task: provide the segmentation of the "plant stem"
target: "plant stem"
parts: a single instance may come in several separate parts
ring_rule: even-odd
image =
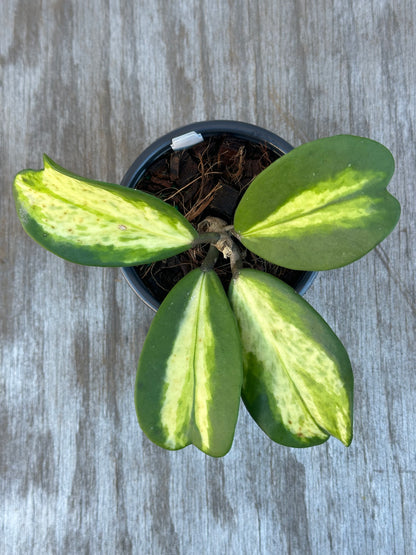
[[[214,232],[208,232],[204,233],[200,233],[196,239],[195,238],[192,244],[192,247],[195,247],[201,244],[208,243],[213,243],[217,242],[220,238],[220,233]]]
[[[212,217],[208,217],[203,222],[205,229],[215,228],[220,230],[219,232],[215,231],[209,231],[201,233],[194,241],[192,245],[194,247],[203,243],[210,243],[210,248],[206,257],[200,269],[207,272],[212,269],[216,262],[219,252],[223,254],[224,258],[229,259],[233,277],[237,277],[239,272],[243,266],[240,250],[230,235],[234,233],[233,226],[226,226],[222,220]]]
[[[211,244],[209,248],[208,252],[204,260],[201,265],[200,270],[206,272],[212,270],[214,267],[218,258],[219,252],[217,248],[213,245]]]
[[[237,245],[233,242],[232,243],[232,249],[230,257],[230,265],[232,273],[234,279],[238,277],[239,272],[243,267],[243,262],[242,260],[240,251]]]

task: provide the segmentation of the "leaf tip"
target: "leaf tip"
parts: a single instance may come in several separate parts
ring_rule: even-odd
[[[43,159],[44,169],[46,169],[55,166],[55,164],[51,158],[45,153],[43,153]]]
[[[348,426],[342,429],[338,430],[338,434],[331,434],[338,439],[345,447],[349,447],[351,445],[353,438],[353,434],[352,427],[353,426],[349,425]]]

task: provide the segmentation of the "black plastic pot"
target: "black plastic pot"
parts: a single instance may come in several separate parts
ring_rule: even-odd
[[[265,145],[280,156],[290,151],[294,148],[283,139],[271,132],[257,126],[243,122],[223,120],[193,123],[177,129],[161,137],[147,148],[143,152],[135,161],[122,179],[121,185],[131,188],[135,188],[148,169],[154,162],[175,150],[178,150],[189,147],[211,137],[224,134],[255,143]],[[122,272],[129,285],[145,304],[156,311],[160,305],[143,283],[134,267],[122,268]],[[303,295],[311,285],[318,273],[304,271],[300,276],[294,288],[299,294]]]

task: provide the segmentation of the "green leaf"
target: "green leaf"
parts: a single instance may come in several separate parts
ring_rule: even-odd
[[[238,414],[242,380],[242,352],[236,321],[221,283],[213,270],[206,272],[196,269],[185,276],[170,292],[156,314],[145,342],[138,367],[135,396],[138,419],[143,430],[152,441],[166,449],[180,449],[192,443],[211,456],[224,456],[231,447]]]
[[[14,183],[14,194],[18,215],[25,230],[31,237],[47,249],[67,260],[81,264],[103,266],[128,266],[160,260],[188,249],[197,235],[196,231],[176,209],[160,200],[143,192],[116,185],[85,179],[67,171],[44,156],[44,170],[25,170],[17,174]]]
[[[307,143],[293,150],[272,164],[256,177],[244,195],[235,213],[234,227],[246,247],[265,259],[288,268],[303,270],[324,270],[339,267],[350,263],[366,254],[387,236],[395,226],[400,214],[400,204],[385,190],[394,171],[394,160],[388,149],[374,141],[356,136],[340,135]]]
[[[324,442],[330,433],[346,445],[350,444],[352,437],[352,400],[353,378],[349,358],[342,344],[330,328],[314,309],[289,286],[268,274],[244,268],[230,286],[229,297],[239,325],[243,346],[244,380],[242,394],[245,405],[252,416],[265,433],[274,441],[291,447],[306,447]]]

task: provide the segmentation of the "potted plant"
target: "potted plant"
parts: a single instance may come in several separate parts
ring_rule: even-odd
[[[231,221],[239,201],[252,179],[273,161],[292,150],[292,146],[277,135],[255,125],[236,121],[220,120],[195,123],[177,129],[160,138],[141,153],[128,170],[120,183],[126,187],[139,189],[157,196],[176,207],[196,227],[208,216],[216,216],[226,221]],[[133,290],[146,305],[156,312],[169,289],[191,268],[195,267],[205,252],[203,247],[200,252],[186,251],[165,261],[158,261],[150,265],[122,268],[122,273]],[[275,275],[290,285],[299,293],[303,295],[315,279],[316,272],[295,271],[278,267],[259,259],[251,260],[246,257],[245,264]],[[222,278],[228,266],[219,267],[217,263],[216,270]],[[228,289],[229,276],[223,280],[224,287]],[[193,261],[195,254],[199,260]]]
[[[252,417],[273,441],[296,448],[321,444],[332,434],[346,445],[351,444],[353,379],[349,358],[339,339],[311,306],[289,286],[268,273],[245,267],[243,252],[245,248],[269,262],[292,269],[311,272],[344,266],[365,255],[390,233],[399,219],[400,205],[385,189],[394,171],[393,157],[385,147],[372,140],[345,134],[306,143],[281,156],[257,175],[239,201],[231,222],[208,216],[195,228],[175,207],[140,190],[85,179],[64,170],[45,156],[43,171],[24,170],[15,176],[14,191],[17,211],[25,231],[44,247],[72,262],[91,265],[130,267],[161,260],[204,244],[209,246],[202,264],[185,275],[165,297],[152,323],[138,365],[135,394],[136,409],[141,427],[152,441],[168,449],[179,449],[192,443],[211,456],[223,456],[231,447],[241,396]],[[230,262],[232,277],[227,295],[214,268],[220,251]]]

